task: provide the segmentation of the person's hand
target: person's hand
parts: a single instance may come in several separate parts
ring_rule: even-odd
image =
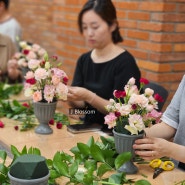
[[[93,100],[94,94],[94,93],[82,87],[74,87],[70,86],[69,88],[68,86],[68,96],[67,98],[71,101],[85,101],[90,102],[91,100],[92,98]]]
[[[134,149],[136,154],[140,156],[142,158],[146,160],[151,160],[156,158],[160,158],[166,156],[168,156],[169,152],[169,146],[170,142],[164,139],[160,138],[150,138],[146,137],[146,138],[136,140],[133,146],[133,150]]]

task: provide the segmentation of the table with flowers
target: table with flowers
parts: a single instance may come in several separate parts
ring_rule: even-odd
[[[0,145],[10,153],[10,146],[13,145],[17,147],[20,151],[25,145],[27,148],[31,147],[40,148],[41,154],[47,158],[52,158],[57,151],[63,151],[68,153],[70,149],[80,142],[86,143],[92,135],[96,141],[99,139],[101,135],[106,136],[103,132],[90,132],[77,134],[73,134],[67,131],[66,126],[63,126],[62,129],[58,129],[53,125],[50,126],[53,127],[53,134],[46,135],[36,134],[33,129],[23,132],[17,130],[16,131],[14,127],[18,122],[11,119],[6,118],[2,118],[1,121],[5,123],[5,127],[0,129]],[[174,185],[174,181],[178,182],[184,179],[184,172],[180,171],[177,169],[168,172],[164,172],[155,179],[152,178],[153,174],[153,169],[147,164],[136,164],[139,170],[137,174],[127,175],[127,178],[137,180],[141,179],[145,179],[149,181],[153,185]],[[65,104],[57,106],[61,109],[59,110],[65,109]],[[64,182],[63,180],[60,184],[62,185]]]

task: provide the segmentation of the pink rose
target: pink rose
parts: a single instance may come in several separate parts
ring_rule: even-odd
[[[43,100],[42,99],[42,95],[41,91],[35,91],[33,94],[33,101],[36,102]]]

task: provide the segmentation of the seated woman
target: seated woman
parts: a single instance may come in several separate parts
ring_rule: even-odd
[[[0,56],[1,60],[0,61],[0,81],[6,82],[9,83],[21,82],[22,80],[21,73],[19,69],[18,68],[18,64],[13,62],[8,63],[9,59],[12,57],[15,52],[15,47],[11,39],[7,36],[0,34]]]
[[[132,77],[136,78],[136,83],[139,88],[140,71],[133,56],[126,50],[117,44],[123,41],[123,40],[120,34],[116,14],[116,10],[111,0],[101,1],[103,0],[89,0],[83,7],[78,17],[78,23],[79,29],[85,38],[88,44],[92,49],[92,50],[86,53],[82,54],[80,58],[78,59],[73,81],[72,85],[69,89],[68,98],[70,106],[74,108],[79,108],[86,109],[87,113],[84,118],[84,124],[89,125],[96,124],[101,125],[103,131],[110,131],[104,123],[104,117],[106,113],[105,105],[109,104],[109,99],[113,97],[113,91],[116,89],[123,90],[128,80]],[[94,109],[94,111],[88,111]]]
[[[177,167],[181,168],[181,169],[185,170],[185,114],[185,75],[184,75],[178,88],[174,96],[173,97],[171,102],[164,113],[163,114],[161,120],[163,121],[160,123],[156,124],[150,128],[146,128],[146,136],[145,138],[136,140],[134,145],[133,146],[134,150],[135,148],[135,153],[141,157],[146,160],[152,160],[150,159],[160,158],[165,156],[169,157],[173,159]],[[171,142],[171,138],[173,138],[173,142]]]

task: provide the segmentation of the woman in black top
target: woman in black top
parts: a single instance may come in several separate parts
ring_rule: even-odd
[[[86,39],[87,43],[92,49],[92,50],[82,55],[78,60],[73,80],[72,85],[69,89],[68,98],[70,106],[74,108],[85,108],[91,110],[92,108],[96,110],[96,114],[85,114],[84,124],[92,124],[96,123],[102,125],[102,129],[106,129],[107,125],[104,125],[104,117],[106,113],[105,106],[109,103],[108,99],[113,98],[113,92],[115,89],[119,90],[123,90],[128,80],[132,77],[136,78],[136,83],[139,87],[140,72],[135,60],[133,56],[127,51],[116,44],[123,41],[123,40],[120,34],[116,15],[116,11],[114,6],[111,0],[89,0],[84,6],[81,11],[78,18],[78,23],[80,31]]]

